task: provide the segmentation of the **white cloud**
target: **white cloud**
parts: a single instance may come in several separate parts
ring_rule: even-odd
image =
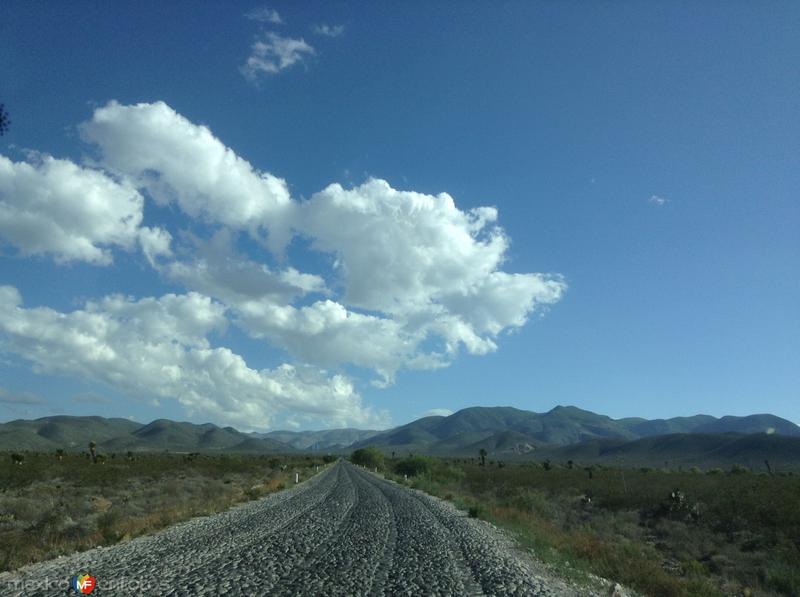
[[[671,201],[667,198],[663,197],[653,194],[648,200],[648,202],[655,205],[660,207]]]
[[[313,197],[299,211],[296,227],[310,238],[316,249],[337,255],[338,271],[344,282],[346,304],[391,315],[412,325],[468,326],[464,333],[453,329],[453,335],[467,337],[470,333],[494,336],[509,327],[521,327],[534,308],[558,301],[566,287],[561,277],[538,274],[508,274],[497,269],[503,262],[509,239],[494,223],[498,215],[495,208],[481,207],[465,212],[458,209],[450,196],[444,193],[434,196],[392,189],[386,181],[373,179],[348,191],[335,183]]]
[[[34,163],[14,162],[0,155],[0,238],[18,248],[22,255],[52,255],[58,262],[83,261],[108,266],[112,261],[111,247],[115,246],[130,249],[136,246],[143,214],[143,198],[130,184],[116,181],[100,171],[81,167],[69,161],[46,156],[35,156]]]
[[[62,261],[78,258],[103,264],[111,261],[110,247],[140,248],[154,268],[169,280],[195,292],[141,300],[112,296],[67,315],[46,309],[24,309],[6,296],[12,312],[0,314],[7,349],[32,361],[39,368],[98,380],[140,394],[177,397],[190,410],[245,420],[289,411],[294,400],[302,412],[332,412],[350,422],[372,418],[345,378],[320,374],[319,370],[354,365],[377,373],[376,385],[392,384],[399,370],[444,368],[463,350],[478,356],[497,350],[500,334],[521,328],[532,314],[560,300],[567,286],[559,275],[502,272],[510,240],[498,225],[496,207],[461,210],[447,193],[435,195],[393,189],[386,181],[373,179],[349,189],[334,183],[303,202],[293,200],[283,179],[258,170],[215,137],[207,127],[192,123],[162,102],[124,106],[112,101],[81,126],[82,138],[100,148],[96,169],[49,158],[34,166],[0,161],[0,189],[13,189],[0,195],[0,233],[27,254],[51,253]],[[212,348],[207,337],[227,324],[226,310],[246,333],[287,351],[301,365],[256,372],[228,348]],[[260,250],[244,254],[237,246],[244,232],[263,242],[279,257],[295,233],[307,239],[312,250],[326,254],[335,263],[326,277],[299,271],[280,258],[278,267],[259,262]],[[164,228],[141,226],[143,203],[151,198],[160,205],[175,204],[193,220],[212,224],[216,229],[207,241],[186,231],[175,240]],[[47,229],[25,236],[17,231],[22,215],[31,212],[31,222],[69,232],[60,236]],[[217,379],[206,365],[233,370],[234,376]],[[333,406],[316,404],[327,391]]]
[[[372,180],[349,191],[333,184],[295,211],[294,227],[311,240],[313,248],[335,254],[345,295],[340,301],[326,300],[298,308],[269,301],[242,301],[234,304],[238,322],[248,333],[283,348],[302,361],[325,367],[352,364],[371,369],[379,375],[378,385],[392,384],[399,369],[434,369],[448,365],[462,347],[476,356],[497,350],[495,339],[504,330],[522,327],[533,310],[557,302],[567,287],[561,277],[538,274],[509,274],[498,270],[507,247],[507,237],[494,225],[497,210],[483,207],[467,212],[459,211],[449,195],[433,196],[393,190],[385,181]]]
[[[424,358],[417,353],[417,346],[424,338],[424,331],[409,332],[392,319],[354,312],[334,301],[324,300],[299,308],[290,305],[294,300],[309,293],[330,294],[323,279],[315,275],[302,273],[291,267],[275,272],[237,252],[233,246],[233,234],[223,228],[207,241],[186,234],[189,244],[180,251],[191,257],[184,260],[174,260],[156,267],[169,279],[186,287],[222,301],[235,313],[235,321],[252,337],[265,339],[287,351],[302,362],[324,367],[333,367],[352,364],[376,371],[382,378],[382,383],[390,383],[399,367],[430,368],[440,365],[435,358]]]
[[[449,312],[459,316],[478,334],[487,334],[495,336],[507,328],[518,328],[525,324],[529,313],[537,307],[552,304],[560,300],[566,287],[565,283],[560,276],[550,276],[539,274],[512,274],[496,271],[487,275],[465,292],[452,293],[443,297],[442,301],[447,307]]]
[[[260,7],[252,10],[245,14],[244,17],[249,19],[264,23],[279,24],[283,24],[283,20],[276,10],[265,7]]]
[[[172,238],[170,233],[164,229],[158,228],[142,227],[139,232],[139,241],[143,252],[151,264],[155,264],[156,258],[160,256],[167,257],[172,256],[171,245]]]
[[[456,293],[467,293],[500,265],[509,242],[501,229],[487,226],[497,218],[495,208],[481,208],[467,212],[460,211],[446,192],[436,196],[394,190],[385,180],[372,179],[348,191],[338,184],[332,184],[302,205],[295,227],[311,239],[315,249],[336,254],[339,259],[337,269],[345,284],[345,303],[362,308],[396,314],[415,312],[430,306],[444,296]]]
[[[374,370],[382,379],[381,384],[393,382],[396,371],[404,365],[409,366],[418,357],[417,348],[423,337],[408,333],[401,324],[391,319],[348,311],[343,305],[330,300],[324,300],[297,309],[290,305],[280,306],[264,302],[245,302],[237,305],[238,323],[253,336],[263,338],[287,350],[297,359],[320,366],[329,367],[350,364]],[[416,368],[432,368],[436,362],[419,360],[414,363]]]
[[[427,410],[423,413],[417,418],[421,418],[431,416],[441,416],[445,417],[453,414],[452,410],[445,408],[435,408]]]
[[[273,75],[304,61],[306,57],[316,54],[314,48],[302,39],[296,39],[282,36],[274,32],[263,32],[255,41],[251,47],[251,53],[246,62],[241,68],[242,73],[249,81],[256,81],[262,75]]]
[[[277,272],[234,251],[231,231],[221,230],[209,242],[193,239],[189,259],[173,260],[157,266],[169,279],[222,301],[235,312],[237,322],[252,336],[266,339],[304,362],[325,367],[352,364],[374,370],[384,383],[390,383],[401,368],[435,368],[445,366],[463,348],[475,355],[497,350],[496,337],[505,330],[522,327],[533,310],[558,301],[566,287],[561,277],[538,274],[512,274],[500,271],[509,241],[496,223],[497,209],[486,206],[462,212],[446,192],[436,196],[395,190],[386,181],[373,179],[348,190],[335,183],[301,204],[291,200],[284,182],[267,173],[260,173],[214,137],[207,128],[194,125],[162,103],[125,107],[111,102],[83,127],[84,135],[101,146],[105,165],[145,186],[152,195],[177,202],[187,214],[232,227],[250,229],[279,223],[279,233],[270,233],[276,249],[288,241],[290,228],[309,238],[314,249],[334,255],[343,296],[296,308],[292,303],[309,292],[329,293],[322,278],[287,267]],[[169,239],[159,235],[160,243],[150,251],[168,255]],[[280,181],[278,194],[265,192],[263,181]],[[217,167],[221,163],[233,164],[233,171]],[[440,346],[439,351],[420,348],[431,344]],[[265,199],[252,202],[260,192]]]
[[[270,304],[285,304],[307,293],[326,293],[325,281],[318,276],[302,273],[291,267],[275,273],[265,265],[255,262],[235,250],[233,246],[234,235],[229,229],[221,229],[208,241],[187,234],[188,246],[182,249],[190,259],[170,261],[160,269],[167,277],[191,289],[216,298],[231,306],[236,306],[245,302],[265,301]]]
[[[138,187],[145,189],[160,204],[176,203],[188,216],[237,229],[245,229],[258,238],[265,229],[270,229],[269,246],[279,252],[288,238],[284,223],[290,203],[289,191],[284,180],[257,170],[218,140],[206,126],[193,124],[162,102],[124,106],[112,101],[104,107],[95,110],[92,120],[80,126],[83,139],[99,146],[102,165],[113,172],[126,176]]]
[[[343,296],[338,300],[326,300],[298,308],[290,303],[310,292],[329,293],[321,277],[300,272],[290,266],[277,272],[232,250],[232,232],[223,229],[209,242],[193,239],[189,257],[156,265],[169,279],[224,302],[236,315],[236,321],[252,336],[266,339],[304,362],[326,367],[352,364],[374,370],[384,383],[391,383],[400,368],[441,368],[456,356],[461,346],[474,355],[496,351],[495,337],[505,329],[521,327],[535,308],[558,301],[566,286],[561,278],[536,274],[510,274],[500,271],[509,240],[496,224],[497,210],[489,206],[461,212],[447,193],[436,196],[395,190],[384,180],[372,180],[348,190],[334,183],[302,204],[291,200],[282,180],[279,195],[251,205],[253,193],[263,192],[262,180],[278,180],[270,174],[259,173],[215,138],[207,128],[192,124],[161,103],[126,107],[111,103],[83,128],[85,136],[101,145],[105,165],[131,178],[158,197],[164,194],[190,214],[233,227],[251,229],[279,222],[279,234],[270,236],[277,250],[288,240],[290,227],[310,239],[313,249],[336,255],[335,275],[342,282]],[[220,170],[210,181],[199,180],[221,160],[237,166],[235,171]],[[159,235],[156,249],[149,251],[168,255],[169,237]],[[440,351],[424,351],[419,347],[441,341]],[[200,164],[204,173],[193,176]]]
[[[98,302],[89,302],[83,310],[63,313],[47,308],[24,308],[17,288],[3,285],[0,289],[0,332],[3,338],[1,348],[29,360],[38,371],[70,375],[101,382],[145,398],[176,398],[193,415],[208,417],[243,428],[268,427],[275,414],[287,411],[327,425],[368,425],[381,423],[386,417],[363,407],[359,396],[348,379],[340,375],[329,376],[315,368],[285,364],[273,369],[256,370],[249,367],[243,358],[225,347],[211,348],[207,334],[225,327],[224,307],[203,296],[193,293],[135,300],[119,296],[110,296]]]
[[[313,30],[316,34],[329,37],[338,37],[343,33],[345,29],[343,25],[338,25],[318,24],[313,27]]]

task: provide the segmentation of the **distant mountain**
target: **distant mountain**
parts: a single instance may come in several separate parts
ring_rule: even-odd
[[[255,438],[229,427],[222,428],[209,423],[199,425],[185,422],[176,422],[165,419],[156,420],[146,425],[124,419],[108,419],[100,417],[53,416],[30,421],[18,420],[0,424],[0,450],[21,450],[52,451],[60,448],[71,451],[86,450],[90,441],[95,441],[100,452],[145,451],[203,452],[239,452],[284,453],[296,451],[292,447],[270,438]]]
[[[724,433],[728,432],[751,433],[764,433],[794,436],[800,436],[800,429],[797,425],[779,417],[768,414],[758,414],[743,417],[725,416],[717,420],[710,421],[696,428],[692,432],[705,433]]]
[[[532,446],[544,444],[567,444],[599,438],[613,437],[635,439],[637,435],[613,419],[574,407],[557,406],[549,412],[541,414],[509,407],[475,407],[464,409],[446,417],[427,417],[377,435],[357,443],[353,447],[375,445],[386,450],[442,453],[445,445],[451,453],[461,453],[494,434],[512,431],[520,435],[517,439]],[[515,445],[520,442],[509,442],[499,437],[500,445]]]
[[[706,424],[712,423],[718,420],[710,415],[697,415],[690,417],[677,417],[669,419],[661,419],[649,420],[637,418],[625,419],[618,420],[618,422],[634,433],[639,436],[647,436],[677,433],[691,433]]]
[[[143,425],[139,423],[120,418],[107,418],[96,416],[51,416],[32,420],[15,420],[0,425],[0,449],[41,450],[54,450],[58,448],[70,450],[79,450],[86,449],[90,440],[100,443],[116,437],[128,435]]]
[[[385,452],[408,453],[424,453],[440,455],[473,455],[482,448],[497,455],[516,455],[533,453],[547,446],[562,446],[577,445],[600,440],[611,440],[613,445],[643,438],[678,433],[765,433],[800,437],[800,427],[784,419],[768,414],[740,417],[728,416],[720,419],[707,415],[650,420],[639,418],[614,419],[572,406],[558,406],[547,412],[539,413],[508,407],[475,407],[464,409],[446,417],[427,417],[399,427],[382,432],[353,444],[353,448],[375,445]]]
[[[651,466],[665,460],[696,463],[701,454],[707,462],[729,462],[738,452],[740,460],[756,461],[783,453],[788,458],[794,454],[792,439],[800,440],[800,427],[789,421],[770,414],[717,418],[707,415],[650,420],[639,418],[615,419],[572,406],[557,406],[544,414],[508,407],[474,407],[461,410],[448,416],[429,416],[386,431],[343,429],[316,431],[277,431],[245,434],[233,428],[159,419],[145,425],[124,419],[58,416],[0,424],[0,450],[85,450],[89,441],[94,441],[103,452],[142,451],[283,453],[297,451],[345,452],[370,445],[376,446],[386,453],[452,456],[475,456],[482,448],[495,458],[546,458],[605,461],[621,458]]]
[[[765,433],[742,434],[730,433],[688,433],[653,436],[632,441],[616,440],[594,440],[573,445],[544,447],[536,452],[536,460],[548,460],[563,464],[570,460],[578,465],[597,464],[632,467],[663,467],[688,469],[693,466],[704,468],[729,468],[736,463],[758,471],[767,471],[765,460],[770,462],[773,471],[800,470],[800,437]]]
[[[298,450],[320,451],[344,449],[359,441],[372,437],[381,432],[373,430],[363,430],[346,428],[317,431],[274,431],[266,433],[251,433],[255,437],[272,439],[289,445]]]
[[[129,435],[121,436],[99,444],[101,448],[108,451],[145,451],[165,450],[182,452],[205,451],[239,451],[282,452],[293,451],[293,448],[274,440],[265,438],[257,440],[229,426],[222,428],[210,423],[198,425],[186,422],[176,422],[165,419],[158,419],[133,431]]]

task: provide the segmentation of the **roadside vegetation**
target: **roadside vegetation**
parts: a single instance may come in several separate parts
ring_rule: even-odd
[[[643,468],[582,467],[575,463],[504,463],[478,456],[474,459],[449,460],[421,457],[385,458],[381,464],[372,463],[394,480],[451,501],[474,517],[485,519],[509,531],[520,543],[563,575],[585,583],[592,573],[624,584],[646,595],[671,596],[756,595],[800,595],[800,475],[755,473],[743,468],[680,471]]]
[[[177,522],[226,510],[233,505],[255,499],[293,484],[296,470],[302,482],[324,466],[322,457],[224,454],[120,453],[100,455],[91,444],[87,453],[57,451],[53,453],[0,453],[0,573],[28,564],[102,545],[106,546],[161,529]]]

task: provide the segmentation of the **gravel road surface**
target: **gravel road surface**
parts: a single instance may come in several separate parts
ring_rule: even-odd
[[[470,519],[447,503],[383,479],[342,461],[296,487],[222,513],[181,523],[159,533],[106,548],[99,548],[31,566],[0,576],[0,592],[4,595],[69,595],[69,578],[75,574],[90,572],[98,581],[92,595],[259,595],[572,595],[576,591],[550,576],[514,548],[506,538],[488,524]]]

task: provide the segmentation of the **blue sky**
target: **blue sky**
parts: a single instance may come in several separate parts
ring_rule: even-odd
[[[246,429],[398,425],[433,409],[505,404],[540,412],[567,403],[615,417],[769,412],[800,422],[800,130],[799,9],[794,3],[319,3],[40,4],[9,2],[0,27],[0,98],[13,120],[0,148],[0,420],[60,413],[210,421]]]

